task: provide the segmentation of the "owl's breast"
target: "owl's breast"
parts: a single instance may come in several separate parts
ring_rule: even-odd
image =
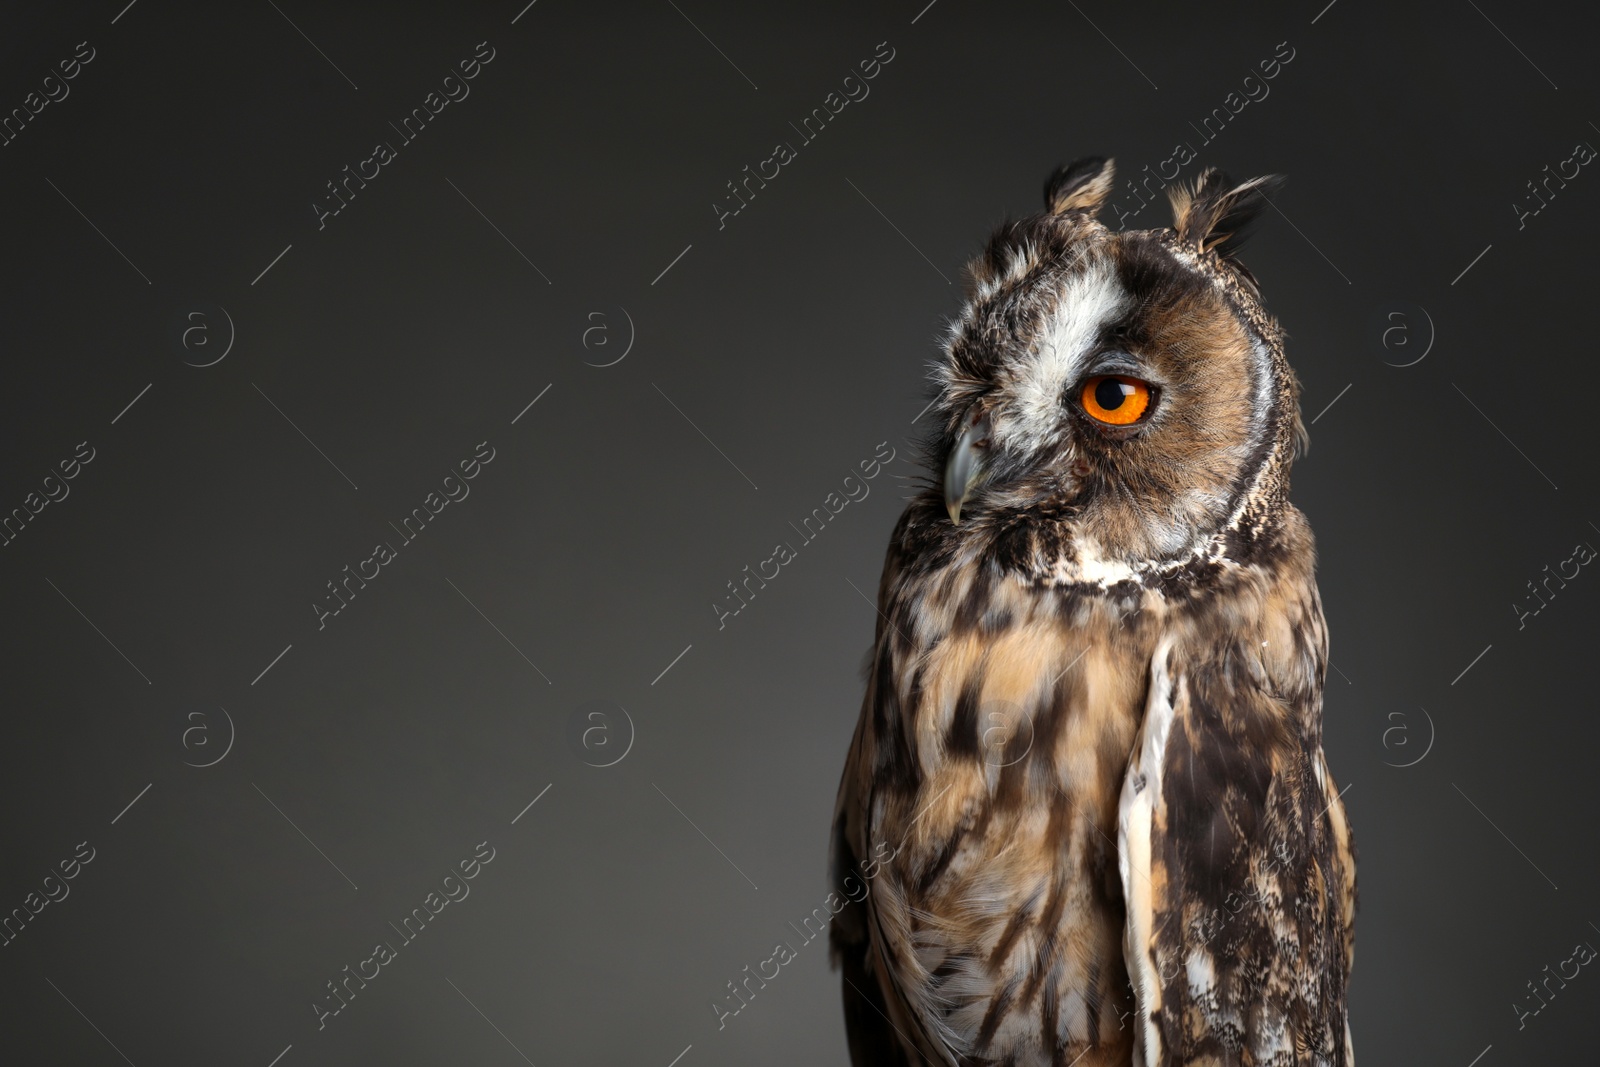
[[[873,883],[873,903],[882,936],[881,953],[910,1007],[956,1056],[1021,1064],[1065,1063],[1086,1052],[1079,1065],[1130,1063],[1132,998],[1122,960],[1123,907],[1115,845],[1118,794],[1142,715],[1150,656],[1161,626],[1157,604],[1133,613],[1108,601],[1072,599],[1045,587],[974,569],[927,585],[924,597],[904,599],[880,650],[875,703],[888,705],[877,719],[882,773],[876,775],[868,821],[871,844],[888,843],[895,857]]]

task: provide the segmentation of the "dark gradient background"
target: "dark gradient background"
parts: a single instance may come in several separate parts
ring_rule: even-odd
[[[634,1064],[650,1067],[844,1062],[838,983],[817,940],[720,1031],[712,1004],[823,901],[830,808],[858,705],[882,548],[918,472],[913,459],[927,363],[960,297],[960,266],[1003,217],[1038,210],[1041,179],[1063,159],[1108,153],[1132,176],[1189,141],[1202,165],[1291,177],[1245,256],[1290,335],[1314,447],[1296,468],[1295,498],[1316,529],[1332,646],[1325,738],[1359,842],[1361,901],[1351,1015],[1363,1065],[1576,1062],[1599,1038],[1600,976],[1585,967],[1538,1012],[1526,985],[1600,937],[1594,666],[1600,577],[1582,568],[1536,616],[1528,587],[1600,537],[1591,399],[1596,393],[1593,259],[1600,174],[1585,166],[1534,216],[1527,185],[1599,139],[1593,17],[1553,6],[1463,0],[1395,9],[1358,0],[1200,5],[770,3],[272,5],[111,1],[9,10],[0,21],[0,111],[9,112],[84,40],[96,57],[0,154],[4,442],[0,510],[9,514],[84,440],[95,457],[0,553],[5,625],[0,912],[10,914],[85,840],[95,858],[0,951],[0,1061],[80,1064]],[[311,205],[483,40],[494,61],[324,229]],[[895,58],[725,229],[711,206],[884,40]],[[314,1003],[484,840],[495,859],[320,1031]],[[791,530],[883,442],[897,458],[808,545]],[[408,545],[392,529],[485,440],[495,459]],[[1283,41],[1294,59],[1209,143],[1195,129]],[[399,556],[321,630],[313,604],[381,541]],[[783,541],[798,557],[721,629],[714,603]],[[1161,203],[1129,224],[1165,225]]]

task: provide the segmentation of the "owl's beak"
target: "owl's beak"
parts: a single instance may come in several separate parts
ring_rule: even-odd
[[[987,414],[979,413],[974,415],[966,430],[962,433],[948,456],[943,475],[943,488],[946,507],[954,524],[959,524],[961,509],[971,490],[981,478],[983,453],[990,445],[989,436],[992,427]]]

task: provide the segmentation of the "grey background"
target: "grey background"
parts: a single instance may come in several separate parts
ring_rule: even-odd
[[[1514,203],[1579,141],[1598,143],[1592,21],[1573,6],[1438,2],[1397,10],[1353,0],[1215,5],[694,3],[425,5],[187,4],[112,1],[5,13],[0,108],[9,111],[84,39],[97,56],[0,156],[3,369],[0,510],[10,510],[85,439],[97,456],[0,554],[5,623],[0,912],[15,908],[85,839],[97,856],[0,954],[0,1059],[80,1064],[644,1064],[841,1063],[845,1056],[836,980],[817,941],[720,1032],[711,1004],[823,900],[830,806],[859,702],[873,591],[887,535],[916,476],[911,444],[940,324],[958,308],[960,266],[1004,215],[1036,211],[1041,179],[1059,161],[1103,152],[1133,175],[1190,140],[1204,165],[1291,178],[1246,256],[1288,331],[1314,441],[1294,488],[1317,533],[1332,647],[1326,746],[1359,839],[1361,895],[1351,1021],[1363,1064],[1570,1062],[1595,1045],[1600,979],[1585,971],[1518,1029],[1529,982],[1599,936],[1593,665],[1600,580],[1585,570],[1520,629],[1513,603],[1581,542],[1600,544],[1593,442],[1595,185],[1589,166],[1520,230]],[[429,929],[320,1032],[311,1003],[485,839],[497,856]],[[484,39],[497,57],[348,207],[319,231],[311,202]],[[719,231],[712,204],[883,40],[896,58],[747,208]],[[320,632],[312,604],[484,439],[497,458]],[[884,440],[899,456],[812,545],[789,531]],[[1284,40],[1295,58],[1208,146],[1191,129]],[[711,604],[783,540],[799,557],[720,631]],[[628,727],[580,743],[579,706],[601,699],[628,709],[633,747],[609,769]]]

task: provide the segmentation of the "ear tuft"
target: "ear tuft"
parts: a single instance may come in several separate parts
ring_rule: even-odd
[[[1044,197],[1047,210],[1056,215],[1072,212],[1084,213],[1092,217],[1097,213],[1110,194],[1115,172],[1114,161],[1105,157],[1094,156],[1084,158],[1058,168],[1045,184]]]
[[[1180,186],[1173,186],[1169,193],[1174,215],[1174,228],[1180,240],[1194,245],[1202,251],[1213,250],[1225,258],[1233,258],[1245,242],[1253,222],[1286,181],[1281,175],[1268,175],[1237,183],[1217,168],[1208,168],[1201,174],[1193,190]]]

